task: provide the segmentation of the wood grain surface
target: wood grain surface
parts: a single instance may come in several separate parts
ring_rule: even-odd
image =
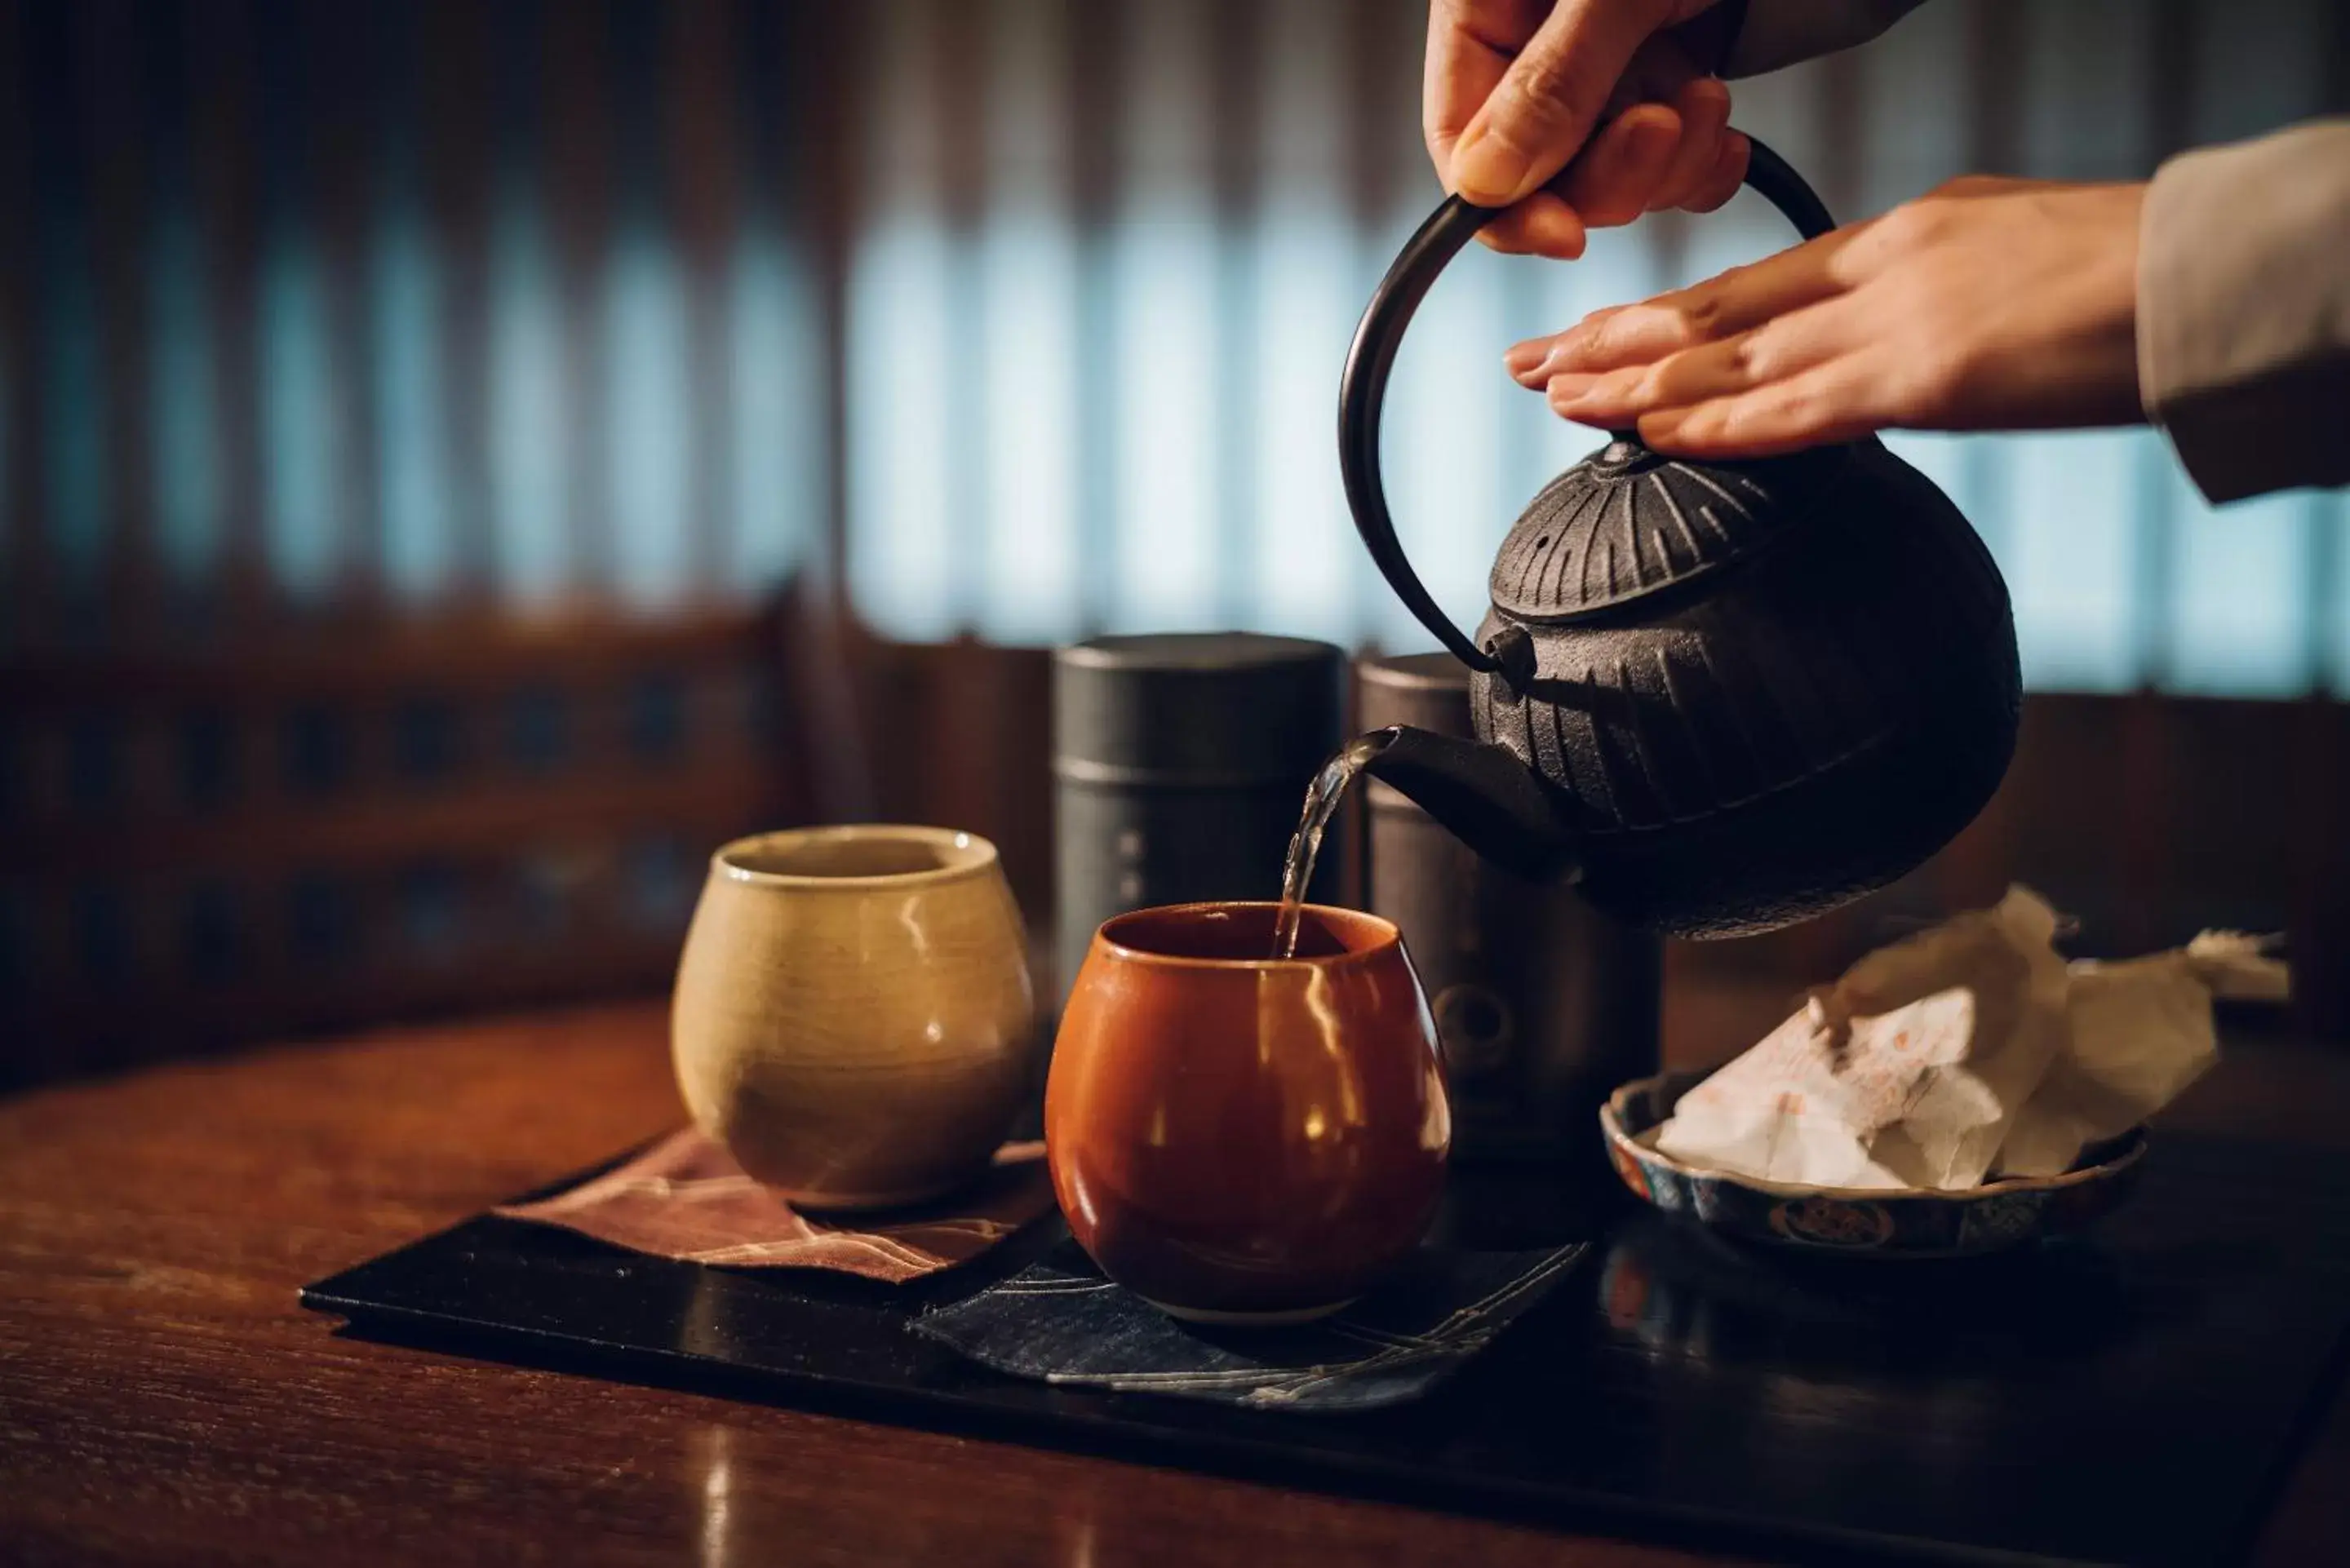
[[[1088,1459],[471,1361],[349,1340],[295,1303],[296,1287],[678,1123],[660,1007],[648,1004],[569,1012],[283,1049],[44,1093],[0,1104],[0,1563],[1067,1563],[1687,1564],[1717,1559]],[[2245,1047],[2178,1111],[2178,1119],[2337,1142],[2350,1103],[2350,1060],[2280,1042]],[[2267,1531],[2259,1561],[2272,1564],[2350,1562],[2350,1421],[2339,1402]],[[1675,1006],[1673,1033],[1694,1050],[1776,1002],[1762,994]]]

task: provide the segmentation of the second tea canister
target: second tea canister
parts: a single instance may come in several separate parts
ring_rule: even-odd
[[[1455,1158],[1561,1158],[1596,1148],[1596,1109],[1617,1084],[1658,1070],[1660,950],[1658,939],[1620,926],[1589,906],[1569,887],[1534,884],[1488,865],[1399,792],[1367,780],[1367,907],[1399,927],[1431,1001],[1444,1049],[1453,1107]],[[1360,727],[1408,724],[1461,738],[1471,735],[1467,670],[1447,653],[1363,660],[1358,666]]]

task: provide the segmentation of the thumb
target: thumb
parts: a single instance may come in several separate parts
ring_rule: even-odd
[[[1668,7],[1658,0],[1560,0],[1535,35],[1517,56],[1452,149],[1452,187],[1470,202],[1485,206],[1506,206],[1544,184],[1567,163],[1586,140],[1634,52],[1665,18]]]

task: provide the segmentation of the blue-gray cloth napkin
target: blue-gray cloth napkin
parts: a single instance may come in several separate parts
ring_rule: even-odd
[[[1395,1276],[1340,1314],[1308,1324],[1277,1328],[1229,1328],[1179,1323],[1104,1277],[1074,1241],[1065,1241],[1043,1260],[993,1288],[916,1319],[910,1327],[995,1370],[1051,1383],[1189,1397],[1243,1407],[1332,1412],[1368,1410],[1417,1398],[1469,1359],[1544,1295],[1587,1251],[1587,1242],[1532,1251],[1475,1251],[1424,1246]]]

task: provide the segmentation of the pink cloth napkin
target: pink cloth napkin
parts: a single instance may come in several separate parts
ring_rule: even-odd
[[[1042,1143],[1007,1143],[983,1179],[933,1203],[861,1215],[809,1215],[743,1173],[724,1150],[691,1127],[676,1132],[620,1166],[551,1198],[494,1210],[504,1217],[559,1226],[623,1248],[670,1259],[740,1267],[799,1267],[845,1272],[894,1284],[971,1260],[1055,1208]]]

